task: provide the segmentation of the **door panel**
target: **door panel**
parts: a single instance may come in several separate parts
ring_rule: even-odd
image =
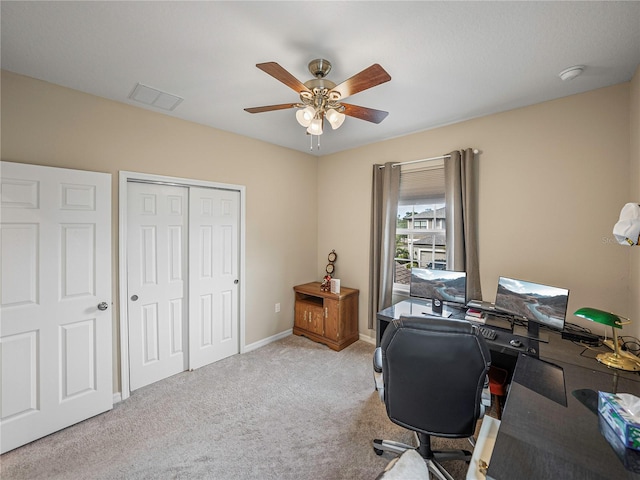
[[[37,266],[39,238],[39,229],[37,223],[28,223],[20,224],[16,223],[2,222],[1,241],[4,248],[2,258],[2,280],[1,303],[3,308],[37,304],[37,290],[39,270]],[[7,219],[3,210],[3,220]]]
[[[61,237],[60,241],[61,247],[60,257],[62,262],[61,277],[61,299],[84,296],[95,296],[95,274],[92,261],[95,256],[95,226],[91,224],[70,224],[61,226]],[[86,265],[83,269],[73,268],[77,264]]]
[[[0,354],[2,366],[0,416],[1,452],[7,451],[112,408],[112,310],[101,311],[96,306],[104,301],[108,309],[111,304],[111,176],[107,174],[2,162],[2,222],[0,230],[1,270],[0,309]]]
[[[186,344],[186,286],[184,280],[186,276],[188,188],[183,187],[129,182],[128,187],[127,243],[130,382],[131,391],[183,371],[187,369]]]
[[[305,302],[300,301],[296,301],[294,308],[294,326],[304,329],[308,329],[308,314]]]
[[[341,326],[339,321],[340,317],[339,304],[338,300],[328,299],[324,299],[325,311],[325,336],[331,340],[338,341],[341,339]]]
[[[239,317],[238,298],[239,264],[239,231],[240,193],[235,191],[207,188],[191,187],[189,215],[190,229],[189,264],[190,306],[190,331],[189,344],[190,368],[194,369],[232,355],[239,352],[238,321]]]

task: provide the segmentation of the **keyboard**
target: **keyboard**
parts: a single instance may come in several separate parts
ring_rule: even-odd
[[[496,337],[496,331],[490,328],[483,326],[478,326],[478,328],[480,332],[483,337],[484,338],[488,340],[494,340]]]

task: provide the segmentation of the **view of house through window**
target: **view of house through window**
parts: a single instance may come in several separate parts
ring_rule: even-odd
[[[397,213],[395,253],[394,290],[399,293],[408,293],[411,267],[438,269],[446,269],[446,236],[444,190],[444,165],[440,162],[424,166],[418,170],[406,171],[401,172],[399,203]]]

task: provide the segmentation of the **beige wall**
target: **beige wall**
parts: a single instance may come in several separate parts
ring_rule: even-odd
[[[631,307],[629,291],[629,251],[613,241],[612,229],[621,207],[629,199],[629,123],[630,85],[626,83],[419,133],[324,157],[319,161],[318,190],[323,199],[318,220],[318,270],[324,267],[326,252],[335,247],[339,255],[337,272],[344,285],[361,289],[359,328],[361,333],[374,336],[367,328],[369,225],[372,164],[390,161],[405,161],[442,155],[456,149],[471,147],[481,150],[477,159],[478,175],[479,255],[483,293],[486,300],[494,300],[498,277],[502,275],[565,287],[571,289],[568,321],[585,324],[570,314],[579,307],[590,306],[627,314]]]
[[[640,203],[640,67],[639,65],[631,82],[630,105],[630,193],[625,202],[635,202]],[[640,337],[640,246],[628,249],[630,276],[629,288],[630,304],[626,315],[634,322],[631,330],[634,336]]]
[[[292,328],[293,318],[293,285],[315,280],[317,245],[317,159],[313,156],[111,101],[2,71],[2,107],[1,160],[112,173],[113,190],[113,299],[117,302],[118,203],[118,170],[125,170],[242,185],[246,186],[246,279],[246,344],[254,343]],[[114,358],[119,359],[118,303],[114,307]],[[119,365],[114,364],[114,389],[119,392]],[[281,313],[275,313],[275,303],[281,303]]]
[[[388,161],[404,161],[435,156],[466,147],[479,148],[478,165],[479,248],[482,285],[485,299],[493,300],[499,274],[571,288],[569,312],[585,305],[606,309],[635,318],[634,330],[627,328],[624,332],[638,336],[640,321],[640,249],[623,248],[614,242],[611,230],[622,205],[640,197],[640,75],[637,71],[632,82],[439,128],[320,158],[85,94],[2,71],[2,160],[108,172],[113,174],[114,297],[117,301],[117,171],[126,170],[244,185],[247,191],[246,222],[246,344],[254,343],[293,327],[293,285],[321,278],[330,249],[337,251],[336,276],[347,286],[361,289],[359,331],[373,338],[374,332],[367,329],[368,269],[371,165]],[[119,390],[119,365],[115,365],[114,389]],[[282,312],[273,313],[276,302],[282,303]],[[118,340],[116,305],[114,311],[115,335]],[[113,354],[119,359],[118,343]],[[584,323],[569,315],[569,321]]]

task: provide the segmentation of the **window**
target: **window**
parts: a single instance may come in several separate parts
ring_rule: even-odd
[[[400,178],[400,189],[397,214],[396,233],[396,244],[394,278],[394,293],[405,294],[409,292],[410,269],[414,267],[438,269],[446,269],[446,241],[444,179],[444,164],[442,160],[421,164],[411,169],[403,167]]]

